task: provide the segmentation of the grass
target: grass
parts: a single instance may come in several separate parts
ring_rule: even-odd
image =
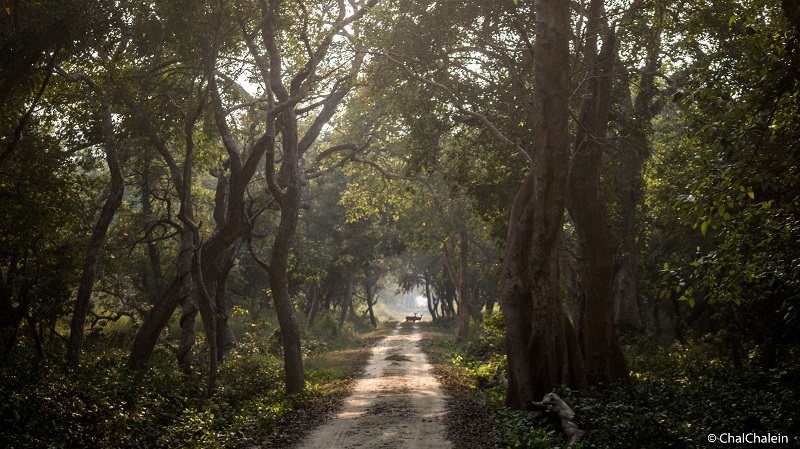
[[[379,329],[362,334],[344,344],[341,349],[315,353],[305,360],[306,369],[310,380],[322,380],[349,379],[357,377],[363,370],[368,361],[371,354],[370,348],[373,344],[391,333],[392,327],[390,323],[380,325]]]

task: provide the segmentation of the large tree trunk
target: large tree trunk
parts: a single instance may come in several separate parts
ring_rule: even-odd
[[[106,234],[116,211],[122,203],[124,188],[124,179],[121,165],[116,152],[116,139],[113,124],[110,100],[106,94],[103,100],[104,105],[103,122],[104,145],[107,163],[111,177],[109,187],[110,192],[92,232],[77,293],[76,302],[71,321],[70,334],[67,351],[67,362],[73,366],[78,366],[80,362],[84,339],[84,330],[92,293],[99,256],[105,241]]]
[[[642,327],[641,313],[638,302],[637,261],[638,247],[636,240],[638,229],[638,207],[642,199],[642,176],[645,159],[650,155],[649,140],[650,130],[653,118],[663,106],[663,101],[653,102],[659,92],[654,81],[660,65],[658,60],[659,44],[648,49],[648,61],[643,70],[638,84],[639,90],[634,99],[629,87],[630,83],[626,80],[621,110],[620,125],[622,134],[627,135],[627,150],[623,152],[617,173],[617,181],[621,192],[620,207],[622,218],[622,258],[615,283],[615,323],[638,329]]]
[[[543,396],[559,384],[578,386],[585,384],[585,374],[579,346],[573,329],[563,310],[560,287],[559,260],[569,157],[568,129],[570,4],[560,0],[540,0],[536,5],[536,37],[533,57],[534,61],[532,136],[532,169],[518,192],[512,205],[506,249],[501,275],[500,303],[504,314],[509,377],[506,405],[518,408]]]
[[[585,367],[588,375],[600,382],[612,381],[628,376],[627,365],[620,349],[613,320],[613,300],[617,238],[610,224],[601,193],[601,179],[603,148],[601,141],[605,138],[611,104],[611,80],[615,50],[615,37],[611,32],[605,37],[603,49],[595,60],[597,27],[589,27],[587,49],[593,63],[588,95],[584,97],[580,113],[574,153],[571,162],[568,185],[568,208],[576,228],[580,253],[580,273],[583,286],[585,304],[581,335]],[[599,5],[599,10],[594,10],[591,22],[599,21],[602,6],[602,2],[594,0],[592,6]]]

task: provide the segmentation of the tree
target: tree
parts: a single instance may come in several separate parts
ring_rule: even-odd
[[[606,136],[612,99],[612,83],[613,67],[616,56],[616,37],[613,30],[608,30],[604,37],[602,50],[598,53],[597,42],[602,31],[603,3],[596,0],[591,2],[583,54],[590,78],[587,84],[588,88],[581,106],[567,185],[567,207],[575,225],[578,239],[580,272],[584,291],[584,315],[580,323],[580,334],[586,371],[604,383],[627,377],[628,369],[617,338],[613,316],[613,292],[616,267],[617,238],[611,226],[601,192],[601,177],[603,152],[603,140]]]
[[[501,277],[500,303],[505,317],[509,381],[506,403],[513,407],[522,407],[526,401],[535,401],[560,383],[578,386],[586,383],[583,362],[574,329],[561,309],[560,280],[558,263],[563,216],[566,200],[567,169],[569,158],[568,139],[569,4],[557,1],[539,1],[536,6],[536,37],[533,50],[533,68],[534,72],[531,156],[534,164],[514,200]]]
[[[500,282],[500,302],[505,315],[509,371],[508,404],[521,407],[527,400],[534,401],[558,383],[581,385],[585,382],[582,358],[573,327],[561,309],[560,280],[558,265],[566,193],[567,169],[570,156],[568,146],[569,5],[539,2],[540,12],[527,2],[466,4],[450,2],[419,9],[404,9],[387,28],[392,30],[380,53],[391,66],[399,68],[411,93],[434,106],[422,110],[438,110],[455,117],[456,126],[475,126],[491,139],[490,148],[504,155],[503,166],[516,167],[516,173],[524,180],[512,202]],[[436,125],[426,114],[417,113],[419,129],[424,130]],[[535,15],[536,23],[528,20]]]
[[[208,12],[207,18],[219,26],[207,30],[210,35],[204,35],[202,51],[198,54],[195,48],[189,46],[173,49],[179,55],[192,54],[194,83],[190,81],[182,85],[186,94],[185,113],[178,106],[178,135],[185,145],[182,168],[174,159],[164,137],[150,120],[147,112],[137,99],[129,95],[126,103],[166,163],[173,183],[177,187],[182,207],[179,213],[182,251],[179,273],[161,291],[138,331],[131,352],[129,363],[134,368],[143,367],[149,359],[161,333],[178,305],[186,302],[186,314],[183,320],[189,337],[189,323],[193,320],[191,306],[187,301],[191,294],[189,280],[195,262],[205,271],[222,254],[230,255],[229,248],[242,238],[249,227],[253,212],[245,209],[245,192],[266,150],[265,140],[243,152],[232,138],[228,129],[219,118],[224,116],[214,70],[217,53],[235,45],[223,42],[222,36],[214,34],[225,30],[222,19],[226,17],[224,7]],[[192,216],[191,196],[192,156],[195,144],[193,132],[206,107],[211,110],[228,159],[229,175],[224,225],[218,226],[208,240],[201,241]],[[174,80],[182,80],[181,72],[171,70],[182,62],[181,57],[169,58],[165,54],[166,37],[176,29],[163,27],[157,20],[153,23],[143,19],[141,24],[143,39],[137,49],[152,58],[151,64],[144,67],[140,80],[159,79],[151,72],[175,74]],[[161,13],[172,17],[185,13],[174,8]],[[188,27],[187,19],[192,15],[184,14],[178,22]],[[203,323],[211,327],[213,312]],[[168,94],[156,98],[170,100]],[[193,260],[196,254],[203,255],[199,260]],[[178,39],[179,44],[188,42]]]
[[[364,56],[355,48],[350,57],[350,67],[342,71],[322,72],[328,64],[337,65],[331,52],[341,52],[338,57],[347,58],[344,44],[355,40],[346,32],[378,2],[371,0],[359,7],[353,2],[348,6],[342,1],[332,13],[320,5],[320,10],[310,10],[303,4],[298,5],[301,21],[299,30],[287,21],[292,12],[278,0],[258,4],[253,16],[246,17],[240,8],[237,19],[250,56],[266,93],[264,101],[269,110],[260,124],[265,129],[255,145],[263,147],[266,159],[264,173],[268,190],[281,215],[273,242],[269,261],[261,264],[269,273],[270,287],[282,334],[287,393],[301,392],[305,387],[299,329],[295,315],[288,284],[289,257],[302,206],[302,193],[306,182],[342,165],[365,148],[349,143],[335,145],[318,153],[314,166],[330,155],[346,154],[339,161],[319,171],[311,164],[307,153],[354,85]],[[230,153],[238,150],[229,132],[221,108],[217,108],[218,127]],[[299,118],[316,111],[304,132],[299,125]],[[287,55],[298,56],[303,48],[304,60],[286,60]],[[293,44],[295,52],[283,53],[282,47],[289,49]],[[317,24],[330,21],[330,25],[317,28]],[[284,72],[287,66],[295,73]],[[307,34],[316,31],[316,37]]]
[[[73,2],[16,2],[7,6],[0,22],[0,133],[0,166],[9,180],[19,179],[16,174],[21,168],[24,174],[29,171],[20,162],[37,160],[52,170],[53,177],[48,181],[47,172],[30,171],[37,178],[23,176],[36,182],[52,182],[54,198],[76,194],[60,184],[73,176],[61,170],[55,170],[51,162],[60,161],[68,171],[76,168],[67,159],[71,157],[81,158],[80,152],[96,144],[97,129],[90,123],[80,128],[85,138],[81,141],[67,130],[72,123],[68,113],[58,103],[65,91],[53,93],[58,64],[83,59],[89,48],[89,36],[103,37],[116,17],[110,2],[100,1],[87,6]],[[8,314],[3,321],[4,333],[8,333],[7,350],[12,346],[18,325],[24,317],[34,331],[36,320],[30,310],[39,306],[35,292],[41,285],[50,283],[41,278],[41,270],[48,257],[37,248],[43,243],[51,249],[59,238],[41,240],[36,236],[28,248],[12,244],[5,271],[3,303]],[[113,143],[105,146],[112,175],[112,193],[92,236],[89,250],[86,254],[78,304],[83,309],[88,302],[98,256],[108,224],[121,200],[122,177]],[[70,92],[65,95],[72,101],[96,111],[96,106],[82,102],[82,92]],[[37,215],[32,209],[27,221],[34,236],[47,225],[29,221]],[[49,153],[43,158],[15,155],[21,149]],[[70,346],[71,359],[77,364],[81,342],[76,340]],[[12,211],[17,200],[26,195],[5,195]],[[66,201],[64,214],[74,214],[76,205],[73,201]],[[43,121],[44,117],[60,121],[58,127]],[[44,190],[33,188],[29,200],[38,196]],[[30,265],[26,253],[31,249],[36,261]],[[68,229],[72,220],[59,213]],[[72,273],[71,264],[65,264],[64,273]],[[34,265],[35,276],[24,281]],[[64,281],[64,277],[54,275],[53,282]],[[20,188],[25,184],[13,181],[9,184]],[[82,119],[93,114],[88,111],[82,111]],[[41,339],[37,337],[38,351],[42,352]],[[108,97],[98,88],[97,97]],[[72,253],[58,243],[64,254]],[[12,233],[16,226],[3,227]],[[83,235],[79,230],[74,237]],[[31,234],[23,232],[16,236]]]
[[[774,362],[778,342],[785,338],[797,318],[789,303],[798,295],[796,266],[788,262],[797,258],[794,236],[797,230],[797,211],[798,185],[795,170],[798,152],[797,125],[798,59],[797,26],[791,22],[791,7],[782,10],[772,2],[737,2],[734,14],[720,5],[706,9],[704,16],[691,23],[691,29],[699,33],[714,29],[714,39],[703,49],[692,41],[680,42],[682,49],[696,59],[698,66],[689,66],[686,80],[674,96],[675,112],[685,127],[678,149],[689,156],[675,162],[675,170],[682,175],[679,183],[666,183],[671,190],[671,209],[679,213],[677,218],[695,229],[682,240],[697,239],[699,244],[691,246],[683,244],[662,267],[663,284],[660,294],[692,307],[700,305],[724,318],[716,330],[730,351],[732,363],[739,368],[743,365],[746,343],[756,346],[764,369]],[[665,143],[656,139],[656,148],[661,149]],[[664,194],[661,188],[652,194]],[[686,4],[687,12],[694,6]]]
[[[116,211],[122,203],[124,188],[124,179],[121,164],[117,154],[116,139],[112,116],[110,95],[106,88],[98,88],[96,84],[90,82],[102,97],[103,110],[102,114],[103,146],[110,175],[109,193],[92,232],[77,293],[75,308],[72,315],[67,355],[68,362],[75,367],[79,365],[82,351],[84,330],[94,284],[97,265],[107,232]]]
[[[83,52],[89,45],[90,36],[101,36],[108,31],[110,24],[116,18],[112,2],[103,0],[87,5],[82,2],[70,1],[14,2],[6,6],[0,24],[0,96],[0,163],[1,167],[16,150],[28,126],[32,121],[36,109],[46,97],[55,66]]]
[[[60,146],[59,140],[40,129],[39,118],[33,117],[24,140],[20,140],[18,148],[7,160],[0,175],[0,246],[0,338],[3,345],[3,358],[7,357],[17,343],[20,326],[25,322],[40,356],[44,356],[41,327],[54,331],[56,322],[67,313],[70,305],[66,300],[80,276],[80,260],[85,254],[87,230],[92,224],[84,222],[86,216],[95,216],[96,209],[92,200],[99,183],[81,170],[79,165],[94,166],[93,162],[83,158],[74,158]]]

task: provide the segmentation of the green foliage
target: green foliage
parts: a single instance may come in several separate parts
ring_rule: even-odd
[[[764,372],[751,368],[737,372],[720,354],[720,339],[710,337],[683,345],[663,345],[654,337],[640,336],[625,342],[626,355],[632,369],[630,381],[609,385],[600,385],[580,390],[561,388],[556,391],[576,412],[578,426],[588,432],[577,448],[635,448],[639,449],[671,447],[679,448],[706,447],[708,434],[754,432],[786,435],[791,438],[800,432],[800,393],[799,388],[800,370],[790,362],[797,356],[798,347],[786,347],[787,356],[777,368]],[[500,363],[502,346],[487,346],[487,342],[495,340],[497,326],[490,323],[496,318],[489,318],[479,335],[467,344],[457,345],[448,339],[443,343],[446,348],[443,360],[450,363],[467,382],[474,394],[486,398],[486,402],[498,410],[497,424],[508,448],[563,448],[564,438],[558,423],[537,413],[503,408],[504,392],[497,383],[484,380],[502,372],[505,363]]]
[[[3,367],[2,397],[3,402],[1,438],[13,447],[39,447],[53,444],[53,447],[74,447],[101,446],[132,447],[136,441],[153,443],[160,429],[174,419],[186,403],[187,398],[196,393],[190,384],[181,382],[171,358],[162,353],[156,354],[154,364],[162,369],[130,374],[121,368],[123,360],[122,354],[108,352],[103,355],[87,357],[85,369],[70,371],[63,365],[16,357]]]
[[[711,73],[698,78],[698,86],[683,102],[689,127],[688,141],[698,148],[698,155],[691,162],[700,176],[691,181],[691,193],[681,196],[676,205],[687,218],[691,217],[704,236],[713,237],[713,247],[693,260],[691,277],[715,294],[709,300],[740,302],[745,291],[757,298],[768,296],[780,289],[782,295],[797,296],[799,274],[792,262],[798,258],[794,237],[800,229],[800,209],[798,205],[800,183],[796,169],[800,151],[796,131],[799,124],[796,111],[800,102],[800,52],[796,32],[768,27],[746,10],[729,21],[734,33],[733,42],[727,43],[726,52],[734,45],[742,52],[729,60],[727,53],[716,56],[718,60],[732,63],[725,71],[733,75],[728,81],[720,83],[721,73]]]
[[[687,345],[661,346],[645,338],[630,347],[629,354],[632,370],[630,382],[614,385],[601,385],[582,391],[565,390],[559,394],[577,411],[581,428],[596,431],[587,437],[581,447],[586,448],[623,447],[638,448],[689,447],[707,447],[708,434],[755,432],[787,435],[791,438],[800,431],[800,417],[797,413],[798,401],[798,371],[796,366],[785,366],[766,372],[748,371],[740,374],[719,358],[718,346],[709,341],[697,341]]]
[[[800,51],[797,28],[786,23],[779,3],[756,0],[743,2],[698,4],[684,3],[674,5],[690,19],[683,26],[683,36],[674,43],[675,57],[687,55],[685,69],[675,78],[679,89],[672,98],[672,104],[654,123],[654,155],[649,164],[645,210],[649,222],[643,234],[643,286],[653,302],[679,300],[690,308],[708,306],[706,326],[701,332],[712,331],[733,346],[796,341],[797,311],[795,304],[800,296],[797,235],[800,231],[800,179],[796,168],[800,159],[798,108],[800,104]]]
[[[0,440],[14,448],[55,447],[168,447],[217,448],[240,447],[274,431],[275,421],[310,398],[320,396],[322,387],[352,373],[333,372],[325,376],[309,373],[317,384],[300,396],[286,396],[283,386],[282,360],[264,350],[267,331],[257,330],[240,339],[240,346],[228,354],[221,365],[217,394],[209,400],[204,397],[203,379],[187,379],[177,366],[173,353],[162,350],[156,352],[147,370],[131,371],[125,367],[125,353],[106,349],[101,355],[89,352],[85,355],[85,363],[80,369],[70,370],[65,365],[19,355],[13,356],[0,369]]]
[[[557,433],[556,429],[543,427],[543,421],[535,415],[526,411],[503,409],[501,412],[501,416],[499,424],[502,429],[503,441],[506,447],[510,449],[548,449],[560,447],[560,437]]]
[[[77,281],[88,232],[95,211],[94,188],[98,186],[99,179],[87,172],[95,166],[92,158],[72,158],[62,153],[57,141],[34,121],[26,139],[20,141],[16,151],[5,161],[0,172],[0,312],[3,316],[2,325],[3,351],[12,349],[19,322],[29,315],[32,322],[53,324],[69,310],[72,291]]]

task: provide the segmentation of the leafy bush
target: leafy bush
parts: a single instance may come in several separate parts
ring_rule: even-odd
[[[204,397],[204,378],[186,378],[177,365],[173,354],[164,350],[156,350],[147,370],[133,371],[126,368],[126,355],[122,352],[106,352],[101,355],[86,353],[84,366],[76,370],[70,369],[61,363],[12,356],[0,370],[0,441],[13,448],[64,447],[162,447],[215,448],[238,447],[272,431],[275,420],[294,408],[305,398],[319,394],[315,389],[301,397],[287,397],[284,392],[282,362],[275,356],[264,352],[259,346],[257,337],[250,335],[241,339],[240,346],[226,356],[220,370],[217,395],[210,399]]]
[[[560,447],[560,437],[555,429],[543,427],[543,423],[537,420],[537,415],[529,412],[509,409],[503,409],[500,414],[501,418],[499,424],[502,430],[503,442],[508,449],[547,449]]]
[[[579,415],[581,428],[598,430],[584,440],[583,448],[624,447],[638,448],[685,447],[707,447],[709,434],[757,432],[786,435],[792,438],[800,433],[800,397],[798,390],[800,371],[796,366],[786,366],[766,372],[751,371],[739,373],[717,357],[718,351],[711,342],[693,342],[687,345],[676,345],[665,347],[645,345],[637,348],[640,352],[629,357],[633,371],[629,382],[613,385],[601,385],[582,391],[563,390],[561,394]]]

